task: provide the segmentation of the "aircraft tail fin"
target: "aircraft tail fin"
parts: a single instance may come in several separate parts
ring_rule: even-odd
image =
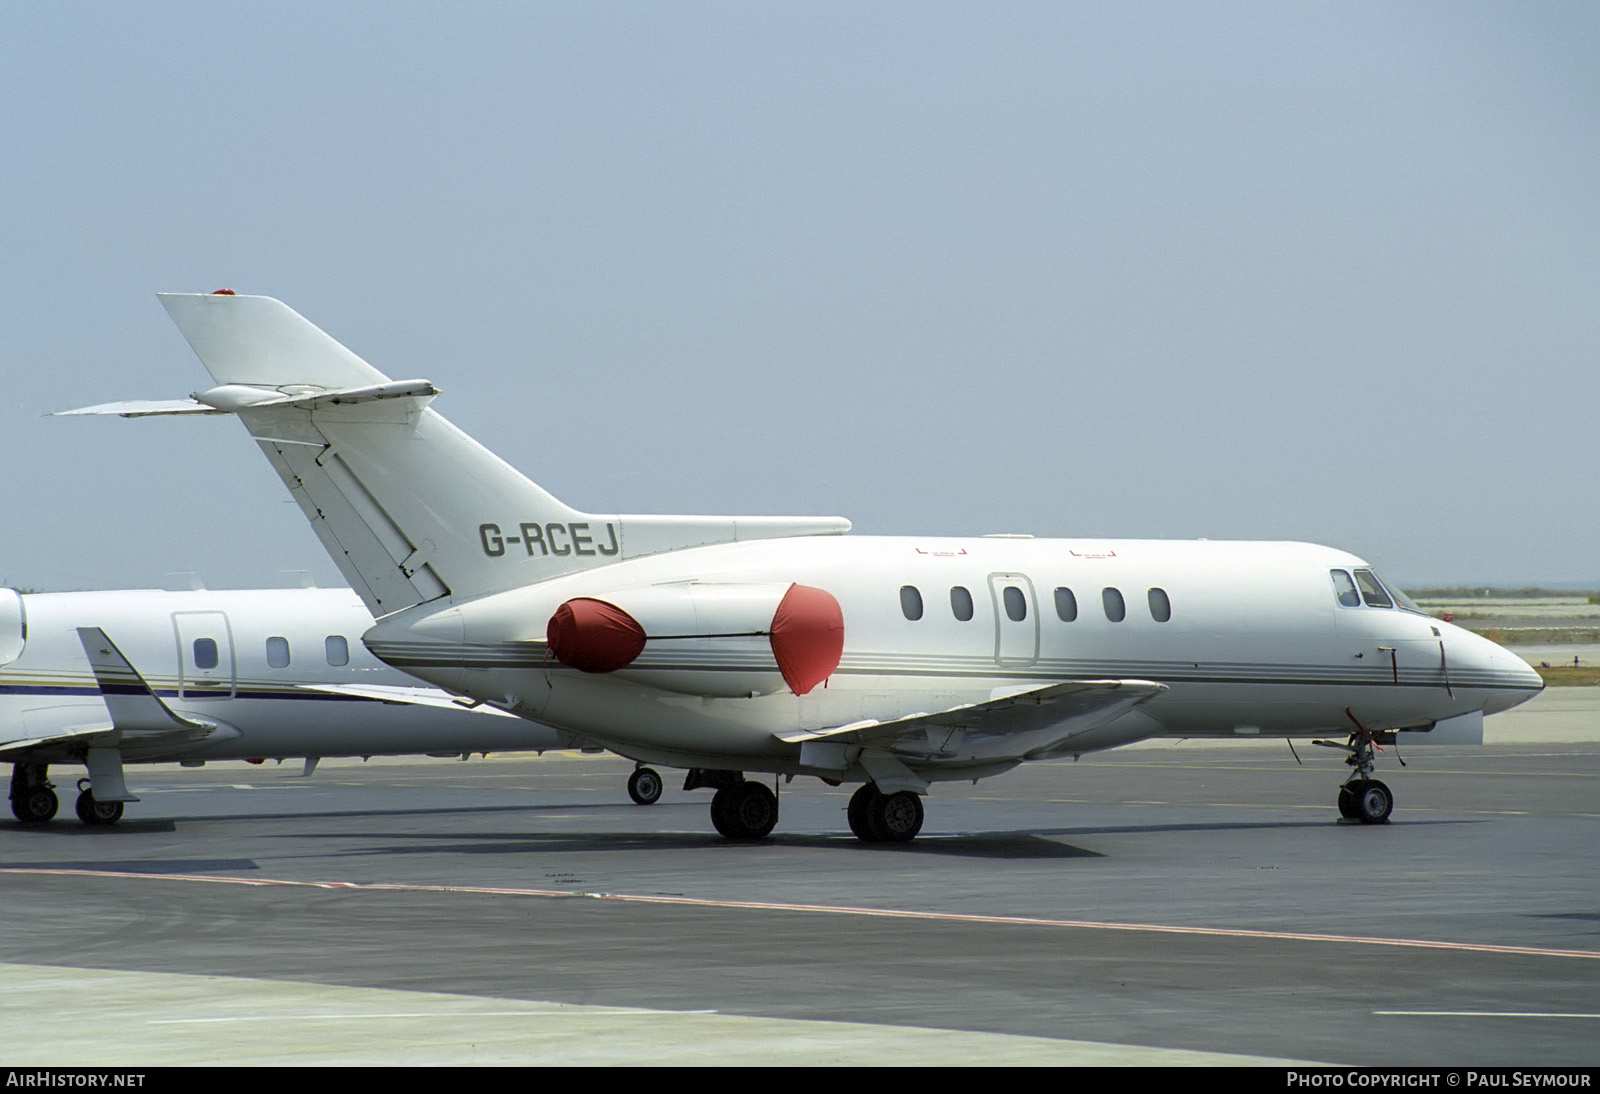
[[[332,389],[384,383],[388,378],[283,303],[267,297],[237,295],[225,292],[206,295],[186,294],[158,294],[158,298],[218,385],[236,384],[275,389],[293,386],[311,386]]]
[[[296,500],[335,563],[376,617],[424,602],[489,594],[646,554],[741,539],[841,533],[850,527],[842,518],[713,517],[642,517],[582,514],[559,501],[437,414],[429,405],[440,391],[426,380],[393,381],[279,301],[264,296],[162,294],[159,299],[219,386],[194,395],[195,405],[239,416]],[[99,412],[121,413],[113,403]]]

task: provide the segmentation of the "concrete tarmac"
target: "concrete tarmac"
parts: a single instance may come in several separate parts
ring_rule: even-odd
[[[800,780],[783,788],[779,829],[760,845],[729,845],[710,829],[707,793],[670,789],[652,808],[627,801],[623,760],[575,755],[326,763],[308,780],[293,766],[130,769],[129,784],[143,799],[115,829],[86,828],[71,817],[71,769],[58,771],[66,818],[36,829],[0,822],[0,1003],[7,1065],[510,1063],[664,1064],[1322,1063],[1344,1065],[1596,1065],[1600,1050],[1600,689],[1556,688],[1488,724],[1487,746],[1385,752],[1379,770],[1399,802],[1388,826],[1340,823],[1332,799],[1345,770],[1338,751],[1279,742],[1159,743],[1025,768],[975,785],[936,786],[922,837],[904,848],[860,845],[844,825],[848,790]]]

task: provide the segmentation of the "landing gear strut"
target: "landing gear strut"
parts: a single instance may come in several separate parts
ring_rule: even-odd
[[[663,789],[663,780],[659,773],[652,768],[640,766],[630,776],[627,783],[628,794],[635,803],[641,805],[653,805],[660,799]]]
[[[853,795],[848,805],[847,816],[852,833],[866,843],[910,842],[920,831],[924,818],[924,811],[919,796],[907,790],[885,795],[871,782],[862,785]]]
[[[1394,807],[1394,797],[1387,785],[1373,777],[1376,746],[1375,735],[1356,722],[1357,727],[1344,745],[1320,741],[1316,743],[1343,748],[1350,753],[1345,762],[1354,769],[1350,778],[1339,788],[1337,804],[1341,817],[1371,825],[1387,823]]]
[[[13,815],[24,824],[45,823],[52,819],[56,813],[59,805],[53,784],[47,780],[47,766],[40,764],[15,764],[9,792]]]

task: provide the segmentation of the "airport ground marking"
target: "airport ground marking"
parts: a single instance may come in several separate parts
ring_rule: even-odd
[[[61,868],[0,868],[0,874],[136,879],[231,885],[375,892],[446,893],[596,900],[638,904],[835,915],[966,924],[1068,928],[1139,933],[1392,947],[1519,956],[1553,957],[1600,960],[1600,951],[1310,932],[1081,920],[762,901],[741,901],[669,895],[633,894],[515,887],[340,881],[323,881]]]
[[[219,1024],[267,1021],[355,1021],[401,1019],[478,1019],[488,1017],[541,1017],[568,1016],[585,1018],[627,1016],[655,1016],[663,1013],[680,1014],[716,1014],[720,1012],[705,1009],[666,1012],[642,1008],[566,1007],[540,1009],[490,1010],[485,1011],[444,1009],[431,1011],[369,1013],[364,1012],[242,1015],[211,1017],[148,1019],[146,1025],[166,1025]]]
[[[1440,1017],[1528,1018],[1547,1019],[1584,1019],[1591,1020],[1600,1019],[1600,1013],[1567,1012],[1462,1011],[1430,1010],[1381,1010],[1370,1012],[1375,1016]]]

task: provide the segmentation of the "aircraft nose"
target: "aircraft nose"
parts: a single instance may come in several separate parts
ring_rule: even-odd
[[[1538,672],[1519,656],[1497,645],[1493,649],[1492,663],[1496,684],[1484,706],[1484,714],[1494,714],[1508,710],[1530,699],[1541,691],[1545,685]]]

